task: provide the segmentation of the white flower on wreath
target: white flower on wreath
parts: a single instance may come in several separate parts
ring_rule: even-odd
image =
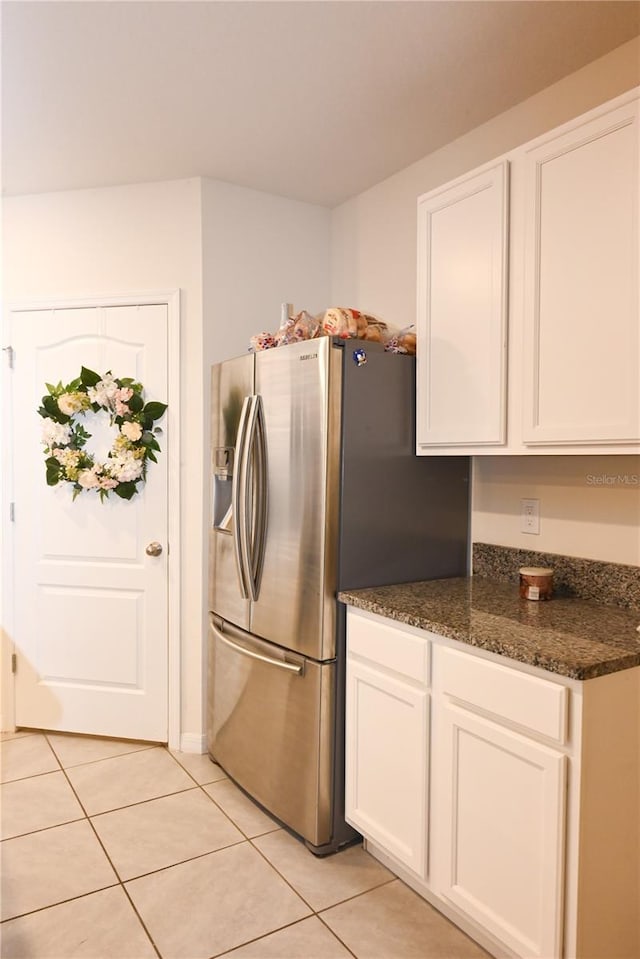
[[[67,416],[72,416],[76,413],[88,407],[88,401],[86,395],[78,392],[72,393],[64,393],[57,399],[58,407],[63,414]]]
[[[96,403],[101,406],[107,407],[112,409],[114,408],[115,398],[118,393],[120,388],[114,379],[111,373],[107,373],[95,386],[88,389],[88,396],[91,403]]]
[[[136,442],[142,437],[142,429],[141,424],[137,422],[125,421],[120,428],[121,433],[131,442]]]
[[[106,490],[110,490],[115,489],[118,485],[118,480],[110,476],[106,475],[99,475],[99,484],[100,488]]]
[[[55,445],[60,446],[66,445],[69,441],[71,436],[71,427],[67,424],[60,424],[51,419],[45,419],[42,425],[42,441],[46,446],[51,447]]]
[[[131,388],[125,387],[126,388],[121,388],[114,394],[113,401],[114,411],[117,416],[123,416],[130,412],[128,402],[132,397],[134,392]]]
[[[136,455],[136,451],[131,451],[125,450],[117,456],[111,458],[108,464],[109,472],[111,476],[121,482],[128,482],[137,480],[142,475],[143,469],[143,461]]]
[[[95,469],[87,470],[86,469],[78,472],[77,482],[84,489],[92,489],[100,486],[100,481],[96,473]]]
[[[53,456],[66,468],[76,468],[81,457],[81,451],[70,449],[53,449]]]

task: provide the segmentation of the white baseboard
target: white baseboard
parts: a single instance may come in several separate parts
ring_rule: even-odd
[[[200,754],[205,754],[207,751],[206,734],[199,735],[195,734],[183,733],[180,738],[180,751],[185,753]]]

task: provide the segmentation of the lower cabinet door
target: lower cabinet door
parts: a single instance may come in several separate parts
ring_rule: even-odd
[[[437,850],[434,854],[435,884],[439,893],[521,956],[554,959],[562,955],[562,907],[566,756],[445,700],[434,721],[438,741],[434,745],[434,782],[438,783],[436,818],[431,830],[438,833]]]
[[[427,845],[427,782],[429,733],[428,692],[351,658],[347,667],[346,709],[346,777],[345,798],[346,818],[354,827],[421,877],[426,877]]]

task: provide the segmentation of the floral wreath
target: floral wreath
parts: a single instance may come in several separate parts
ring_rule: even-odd
[[[153,425],[165,412],[168,405],[160,402],[144,402],[143,385],[130,378],[114,378],[110,370],[102,376],[83,366],[79,377],[66,385],[45,384],[48,392],[42,399],[42,405],[37,411],[44,419],[42,441],[45,447],[46,482],[50,487],[62,482],[72,483],[74,500],[83,491],[98,491],[102,503],[111,491],[125,500],[130,500],[146,480],[147,461],[157,462],[155,451],[161,451],[155,435],[162,431]],[[96,413],[103,410],[109,413],[111,426],[117,425],[119,429],[105,463],[96,463],[92,455],[82,449],[91,436],[77,418],[90,410]]]

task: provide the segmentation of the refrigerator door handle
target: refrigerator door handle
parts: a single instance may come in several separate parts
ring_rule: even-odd
[[[224,644],[236,652],[248,657],[299,675],[303,675],[304,671],[304,664],[294,664],[272,658],[248,649],[234,642],[230,639],[216,626],[214,622],[210,622],[210,627],[215,636]]]
[[[249,453],[247,441],[247,421],[250,408],[252,404],[252,396],[246,396],[243,402],[238,429],[234,456],[235,466],[233,477],[232,492],[233,545],[241,596],[246,600],[249,596],[246,568],[243,562],[245,550],[243,544],[246,525],[244,512],[246,505],[246,496],[245,492],[247,467],[247,461]]]
[[[248,586],[251,599],[255,601],[259,594],[266,539],[267,499],[267,477],[266,438],[263,407],[260,395],[254,395],[248,417],[246,446],[249,453],[247,473],[244,479],[244,495],[245,499],[243,507],[244,535],[243,542],[244,546],[243,563],[247,572]]]

